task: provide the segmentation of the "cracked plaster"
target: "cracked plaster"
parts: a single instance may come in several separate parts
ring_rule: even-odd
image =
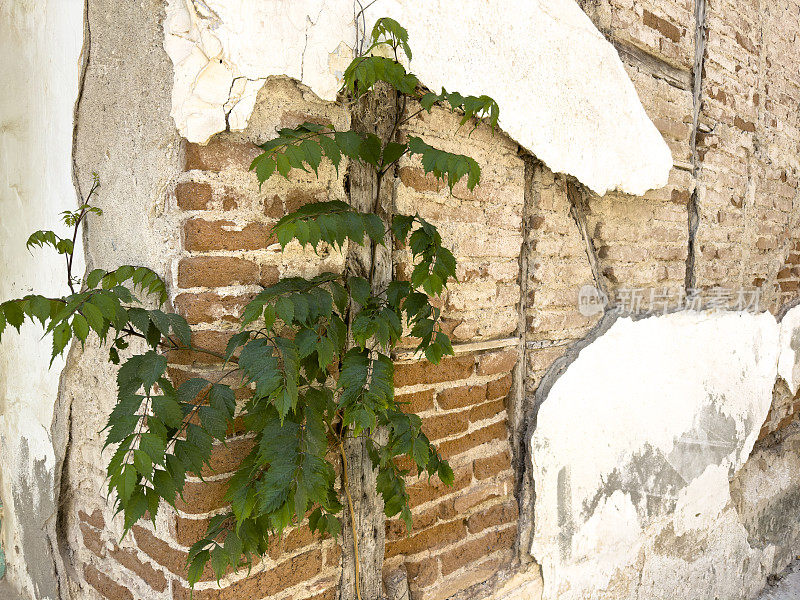
[[[408,29],[414,56],[411,66],[422,82],[436,91],[443,86],[463,93],[492,95],[501,107],[500,124],[504,131],[557,172],[570,173],[599,194],[615,189],[638,195],[666,184],[672,161],[670,151],[644,110],[616,52],[573,0],[511,0],[489,3],[482,0],[464,0],[456,10],[446,0],[429,0],[422,4],[405,0],[377,0],[365,10],[363,22],[369,27],[381,16],[392,16]],[[172,115],[179,132],[191,142],[206,143],[217,131],[244,129],[253,110],[256,94],[268,76],[287,75],[302,82],[323,99],[334,102],[355,43],[354,4],[353,0],[281,0],[267,3],[255,0],[167,0],[164,46],[174,65]]]

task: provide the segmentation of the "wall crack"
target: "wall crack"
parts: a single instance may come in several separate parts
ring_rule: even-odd
[[[702,110],[702,96],[703,76],[707,37],[706,10],[706,0],[695,0],[695,47],[692,79],[693,109],[690,145],[692,165],[693,187],[687,206],[687,219],[688,237],[685,282],[685,288],[687,293],[696,286],[696,236],[699,224],[698,191],[702,167],[702,160],[698,151],[698,133],[704,133],[701,129],[700,118]]]

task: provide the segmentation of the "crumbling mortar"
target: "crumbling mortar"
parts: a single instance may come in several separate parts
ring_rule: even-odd
[[[529,258],[532,253],[532,240],[530,239],[533,229],[531,225],[534,209],[538,204],[538,190],[535,183],[544,165],[529,155],[524,156],[524,194],[522,214],[522,243],[519,255],[519,283],[520,293],[518,322],[519,356],[513,375],[512,383],[513,397],[507,408],[511,434],[512,468],[514,475],[514,492],[518,502],[519,514],[522,514],[525,500],[523,496],[525,467],[528,448],[523,425],[529,402],[525,390],[527,362],[527,345],[526,341],[527,321],[527,299],[529,292]],[[522,528],[518,528],[518,533],[514,548],[514,554],[517,560],[523,563],[532,561],[525,545],[527,541],[522,539]]]
[[[585,246],[585,250],[596,288],[600,295],[604,306],[609,307],[609,296],[607,286],[600,265],[600,260],[595,248],[593,239],[589,233],[586,212],[586,199],[578,184],[568,177],[565,182],[566,193],[570,206],[570,213],[577,227]]]
[[[698,191],[701,176],[702,162],[699,156],[697,145],[697,138],[700,127],[700,119],[702,108],[702,89],[707,37],[706,10],[706,0],[695,0],[695,51],[692,81],[692,98],[693,104],[692,127],[690,138],[690,145],[694,183],[687,207],[687,219],[688,235],[685,282],[685,289],[687,293],[696,286],[696,236],[699,224]]]

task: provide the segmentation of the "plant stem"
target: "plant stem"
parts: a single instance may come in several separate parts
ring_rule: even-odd
[[[347,472],[347,462],[345,450],[340,437],[339,445],[342,459],[342,466],[343,486],[348,502],[351,525],[351,529],[353,536],[354,556],[355,578],[355,587],[357,599],[361,600],[360,587],[360,582],[359,555],[358,544],[353,503],[349,488]]]

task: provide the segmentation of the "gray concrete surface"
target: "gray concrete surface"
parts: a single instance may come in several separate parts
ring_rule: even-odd
[[[769,583],[757,598],[757,600],[796,600],[800,599],[800,560],[796,560],[791,563],[787,569],[778,576],[771,578]]]

